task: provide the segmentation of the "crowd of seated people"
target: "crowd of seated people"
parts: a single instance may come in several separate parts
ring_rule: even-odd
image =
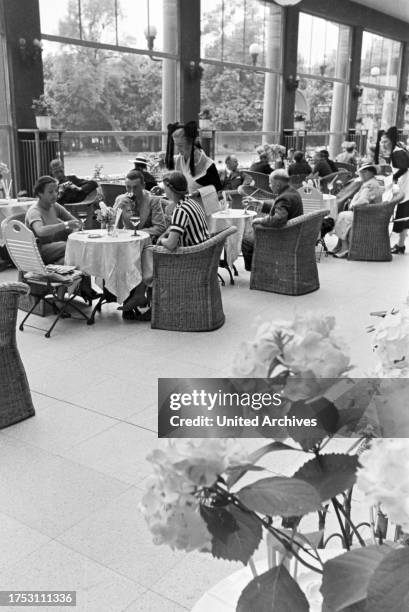
[[[195,122],[186,124],[173,124],[169,125],[166,165],[168,171],[161,186],[163,195],[154,195],[149,189],[153,182],[146,184],[146,176],[150,181],[146,158],[139,156],[134,159],[135,168],[127,174],[125,182],[126,192],[115,199],[114,210],[121,209],[120,226],[132,230],[131,216],[140,217],[139,228],[149,233],[150,243],[144,249],[142,255],[143,282],[132,290],[122,307],[124,319],[149,320],[149,288],[152,282],[153,266],[152,245],[157,244],[172,251],[179,246],[191,246],[209,239],[209,230],[203,208],[200,204],[199,189],[212,184],[219,193],[223,190],[236,190],[250,178],[239,167],[237,156],[230,154],[225,158],[225,170],[219,174],[214,163],[201,148]],[[45,263],[63,263],[68,235],[80,227],[79,221],[61,204],[81,201],[98,186],[96,182],[65,174],[61,160],[53,160],[50,165],[52,176],[40,177],[35,186],[36,203],[26,213],[26,223],[38,239],[39,249]],[[299,175],[324,177],[338,170],[326,150],[317,150],[311,167],[302,151],[293,151],[287,163],[288,171],[281,169],[273,171],[269,165],[267,153],[259,151],[259,161],[251,166],[259,171],[269,171],[269,184],[274,197],[264,203],[269,213],[264,216],[258,215],[252,222],[254,226],[282,227],[291,219],[303,214],[302,200],[298,192],[289,185],[290,176]],[[359,170],[360,187],[351,200],[348,209],[340,212],[334,230],[339,242],[333,253],[339,257],[347,257],[354,207],[358,204],[370,205],[382,201],[380,184],[375,177],[377,169],[375,163],[366,163]],[[379,141],[377,150],[369,152],[376,158],[392,165],[396,170],[393,180],[407,196],[400,217],[409,217],[409,154],[397,143],[396,133],[391,128]],[[254,244],[254,232],[246,232],[242,242],[242,249],[246,271],[250,271]],[[403,253],[408,221],[396,221],[393,230],[400,232],[399,241],[392,252]],[[344,143],[344,155],[356,154],[355,146],[351,148],[348,143]]]

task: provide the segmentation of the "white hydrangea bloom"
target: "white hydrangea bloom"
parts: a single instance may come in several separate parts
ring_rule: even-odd
[[[405,438],[386,439],[373,440],[369,449],[360,455],[360,462],[362,467],[357,472],[357,485],[365,494],[369,502],[373,504],[381,503],[383,511],[388,515],[391,521],[402,526],[405,531],[409,531],[409,440]]]
[[[168,441],[166,450],[155,449],[147,458],[153,463],[154,473],[148,480],[145,494],[142,499],[140,507],[156,544],[167,544],[174,549],[193,550],[211,550],[211,536],[200,514],[200,506],[197,492],[202,488],[214,485],[219,475],[223,474],[228,467],[244,464],[248,461],[248,455],[234,439],[180,439]]]
[[[394,314],[389,313],[382,319],[376,330],[373,341],[373,345],[378,361],[374,374],[380,377],[396,377],[409,375],[409,308],[405,308]]]

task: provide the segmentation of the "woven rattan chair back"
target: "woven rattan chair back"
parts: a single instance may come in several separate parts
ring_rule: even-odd
[[[354,174],[356,170],[356,167],[352,164],[341,162],[335,162],[338,169],[342,169],[346,170],[351,173]]]
[[[267,174],[262,173],[249,170],[245,170],[244,173],[249,176],[250,176],[253,182],[255,187],[258,188],[262,189],[266,191],[271,191],[270,188],[269,179],[269,175]]]
[[[30,272],[40,275],[47,275],[47,271],[37,246],[36,239],[32,231],[21,222],[16,220],[12,220],[7,223],[4,232],[5,239],[7,248],[10,256],[17,269],[25,273]]]
[[[389,222],[394,210],[395,202],[367,205],[358,205],[353,208],[353,222],[351,231],[350,244],[348,259],[352,260],[371,261],[391,261],[392,259],[389,232]]]
[[[308,175],[306,174],[298,174],[294,175],[290,176],[289,184],[294,188],[298,190],[298,189],[302,187]]]
[[[117,197],[122,194],[126,193],[125,185],[113,183],[101,183],[100,186],[104,203],[111,208],[113,206]]]
[[[323,218],[328,214],[328,209],[305,214],[291,220],[283,228],[271,228],[255,225],[255,241],[250,282],[250,288],[289,295],[301,295],[319,289],[319,280],[315,252],[316,241],[319,234]]]
[[[162,247],[153,247],[153,269],[152,328],[163,329],[175,331],[210,331],[221,327],[225,320],[218,277],[218,269],[219,263],[226,238],[238,230],[234,227],[229,227],[203,243],[190,247],[179,247],[176,251],[172,252]]]
[[[16,326],[19,297],[27,293],[27,285],[20,283],[0,283],[0,414],[0,429],[14,424],[34,415],[35,413],[25,371],[16,342]]]

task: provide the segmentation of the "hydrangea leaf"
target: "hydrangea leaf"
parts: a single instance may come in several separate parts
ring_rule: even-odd
[[[306,596],[284,566],[280,565],[269,570],[253,579],[243,590],[237,603],[236,612],[309,612],[310,608]]]
[[[356,604],[366,598],[368,586],[373,575],[376,569],[383,559],[385,555],[389,554],[391,550],[388,546],[368,546],[368,547],[351,550],[328,561],[324,565],[324,571],[321,592],[324,598],[325,606],[332,612],[340,612],[349,606]],[[373,612],[373,608],[368,608]]]
[[[371,578],[369,585],[367,599],[367,610],[373,612],[401,612],[405,610],[409,610],[409,547],[393,550],[386,556],[381,561],[375,570]]]
[[[250,513],[243,511],[231,504],[224,508],[225,513],[223,518],[225,522],[229,520],[231,528],[234,524],[235,529],[227,530],[224,534],[222,528],[214,528],[214,523],[210,526],[208,520],[209,514],[204,516],[209,530],[213,535],[212,544],[212,553],[214,557],[234,561],[240,561],[246,565],[258,546],[262,538],[262,528],[260,523],[255,516]],[[226,513],[231,517],[228,519]]]
[[[314,458],[306,463],[294,474],[294,478],[301,480],[311,485],[318,493],[322,502],[332,498],[350,488],[354,485],[356,478],[356,471],[358,467],[358,457],[344,454],[327,454]]]
[[[272,477],[270,478],[261,479],[256,482],[241,489],[237,494],[240,500],[250,509],[257,512],[271,516],[275,516],[290,517],[303,515],[318,509],[321,507],[321,502],[316,490],[308,483],[294,478],[278,477]]]

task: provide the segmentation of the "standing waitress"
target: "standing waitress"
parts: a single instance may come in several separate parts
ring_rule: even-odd
[[[409,219],[404,221],[399,221],[399,219],[409,217],[409,155],[398,143],[398,136],[396,127],[390,127],[382,136],[380,142],[380,155],[386,159],[391,165],[394,172],[393,177],[393,182],[399,186],[400,193],[402,194],[402,202],[398,204],[395,217],[395,222],[393,226],[393,231],[399,235],[398,242],[392,248],[391,252],[394,254],[404,254],[405,250],[405,241],[407,234],[407,230],[409,227]]]
[[[168,169],[177,171],[183,173],[187,181],[190,196],[199,196],[198,190],[204,186],[213,185],[217,191],[221,191],[222,187],[219,175],[217,169],[213,160],[206,155],[198,142],[198,132],[196,122],[192,121],[183,125],[178,123],[168,124],[168,138],[166,156],[165,162]]]

